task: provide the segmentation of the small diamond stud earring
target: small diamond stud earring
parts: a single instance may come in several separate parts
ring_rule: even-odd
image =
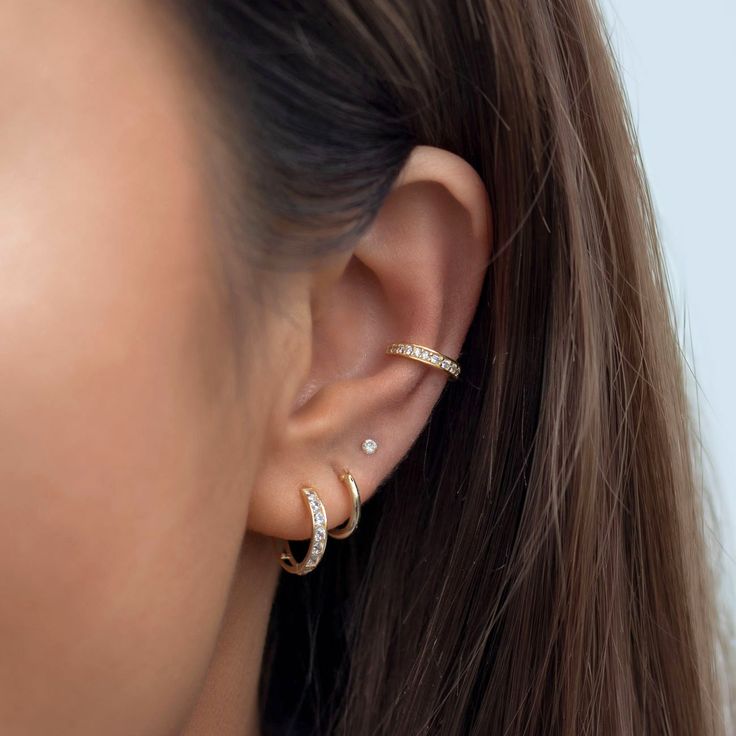
[[[376,441],[369,438],[364,440],[361,446],[362,451],[367,455],[371,455],[375,453],[378,449],[378,445]]]

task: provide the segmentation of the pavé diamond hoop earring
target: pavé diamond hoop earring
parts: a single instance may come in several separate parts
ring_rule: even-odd
[[[317,565],[323,556],[327,540],[327,518],[324,506],[315,488],[306,485],[299,490],[310,514],[312,525],[312,535],[306,555],[301,562],[297,562],[287,540],[281,540],[282,549],[279,557],[279,561],[284,570],[292,574],[303,575],[312,571]]]
[[[457,361],[433,349],[420,345],[412,343],[391,343],[386,350],[387,354],[406,357],[445,371],[454,381],[458,378],[461,370]]]
[[[281,548],[279,559],[282,568],[291,574],[304,575],[314,570],[321,560],[324,554],[328,534],[336,539],[344,539],[350,536],[357,528],[360,516],[361,501],[358,486],[352,474],[345,468],[338,476],[349,492],[351,501],[351,511],[347,520],[333,530],[327,531],[327,515],[323,504],[315,488],[311,486],[304,486],[299,490],[310,514],[312,525],[312,536],[304,559],[299,563],[295,558],[287,540],[280,540]]]
[[[356,530],[360,517],[361,501],[358,486],[352,474],[345,468],[342,473],[338,476],[348,490],[351,500],[351,512],[349,518],[341,525],[329,531],[329,535],[336,539],[344,539],[350,536]]]

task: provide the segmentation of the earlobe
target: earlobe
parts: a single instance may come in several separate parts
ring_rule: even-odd
[[[268,446],[250,503],[248,527],[254,531],[283,539],[309,538],[312,526],[299,495],[303,485],[317,488],[326,511],[328,529],[348,519],[351,502],[338,476],[347,467],[359,483],[363,503],[367,502],[416,440],[447,383],[455,383],[441,361],[458,357],[479,299],[490,255],[490,209],[486,189],[476,171],[460,157],[441,149],[419,145],[414,149],[371,226],[334,273],[334,278],[312,294],[311,371],[274,445]],[[378,441],[378,450],[367,455],[361,447],[366,437]],[[427,356],[413,354],[414,345],[427,347]],[[433,363],[432,351],[440,358]]]

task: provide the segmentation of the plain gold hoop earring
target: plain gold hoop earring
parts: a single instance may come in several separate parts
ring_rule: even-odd
[[[361,501],[358,486],[352,474],[346,468],[338,476],[341,481],[346,487],[350,495],[351,503],[351,510],[350,515],[344,523],[337,527],[329,531],[329,535],[336,539],[344,539],[350,536],[354,532],[358,525],[360,517]]]
[[[327,518],[324,506],[315,488],[306,485],[299,490],[310,514],[312,525],[312,534],[307,552],[303,560],[299,563],[295,558],[287,540],[281,540],[281,550],[279,561],[283,569],[292,574],[303,575],[313,571],[323,557],[327,540]]]

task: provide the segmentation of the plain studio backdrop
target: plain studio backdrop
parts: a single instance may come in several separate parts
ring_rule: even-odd
[[[736,58],[736,2],[732,0],[703,0],[697,4],[679,0],[602,0],[613,44],[624,78],[655,203],[676,304],[678,330],[690,367],[691,398],[699,416],[703,444],[705,483],[712,489],[720,528],[708,530],[709,542],[722,557],[722,595],[736,611],[736,353]]]

